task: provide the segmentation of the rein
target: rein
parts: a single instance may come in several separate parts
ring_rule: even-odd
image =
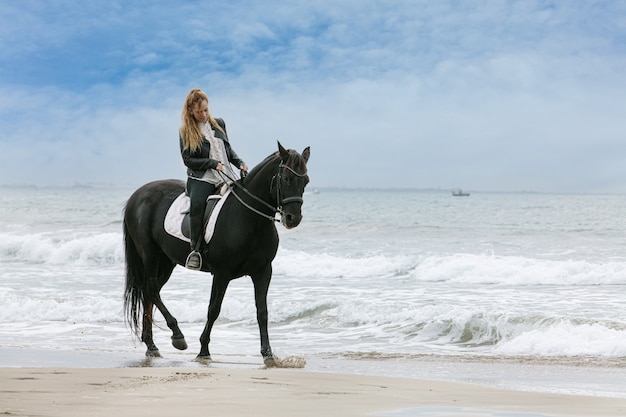
[[[281,197],[282,191],[280,187],[282,173],[286,169],[298,177],[303,177],[307,175],[307,173],[300,174],[290,167],[286,165],[281,161],[278,168],[278,172],[272,177],[270,189],[273,188],[274,181],[276,181],[278,185],[277,190],[277,202],[276,206],[273,206],[252,193],[237,180],[224,173],[217,171],[223,179],[226,179],[232,181],[229,183],[225,181],[230,189],[232,190],[236,187],[244,192],[249,196],[266,207],[273,211],[273,215],[268,215],[260,211],[243,201],[241,197],[234,192],[232,193],[242,205],[257,214],[269,220],[276,222],[281,222],[281,220],[275,218],[275,214],[278,213],[283,214],[282,205],[293,202],[298,202],[303,203],[303,198],[300,196],[293,196],[280,199]],[[242,175],[242,179],[246,176]]]

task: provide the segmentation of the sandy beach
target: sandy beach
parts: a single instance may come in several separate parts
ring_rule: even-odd
[[[403,378],[320,373],[294,369],[250,369],[166,367],[162,368],[0,368],[0,415],[65,417],[74,416],[194,416],[206,415],[219,416],[424,416],[432,417],[465,416],[539,417],[552,416],[626,416],[626,399],[503,390],[472,384]]]

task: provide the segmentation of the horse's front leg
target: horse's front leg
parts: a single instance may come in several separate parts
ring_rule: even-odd
[[[252,276],[255,292],[255,301],[257,313],[257,320],[260,332],[261,354],[267,366],[275,366],[275,360],[271,349],[268,332],[268,320],[267,295],[272,274],[272,267],[270,263],[262,271]]]
[[[229,279],[215,274],[213,280],[210,300],[208,308],[207,321],[204,329],[200,337],[201,350],[196,358],[210,360],[211,358],[209,349],[210,335],[212,328],[220,313],[223,300],[229,283]]]

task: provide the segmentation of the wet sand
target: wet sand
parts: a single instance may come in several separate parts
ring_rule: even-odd
[[[538,364],[469,362],[426,359],[412,362],[315,359],[303,369],[266,368],[259,357],[221,357],[218,361],[198,363],[191,354],[169,354],[166,358],[146,359],[142,354],[94,351],[61,351],[8,348],[0,348],[0,416],[112,416],[116,417],[157,416],[310,416],[483,417],[626,416],[626,396],[622,393],[625,371],[620,366],[594,367],[561,367]],[[408,369],[412,366],[410,374],[401,374],[397,367]],[[610,382],[605,387],[599,382],[602,378]],[[385,371],[393,376],[376,374]]]
[[[136,367],[132,368],[0,368],[0,415],[65,417],[76,416],[100,416],[133,417],[141,415],[160,416],[297,416],[422,416],[437,417],[452,416],[531,417],[554,416],[626,416],[626,399],[503,390],[480,385],[404,378],[310,372],[297,369],[268,369],[160,367]]]

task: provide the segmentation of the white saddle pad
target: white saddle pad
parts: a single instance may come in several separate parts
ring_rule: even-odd
[[[183,192],[176,198],[169,208],[164,220],[164,228],[166,232],[173,236],[186,242],[190,242],[189,238],[183,235],[182,230],[182,223],[185,216],[189,211],[190,207],[190,198]],[[210,196],[209,199],[219,199],[209,218],[205,232],[205,242],[209,243],[213,235],[218,216],[223,204],[230,193],[229,189],[223,196],[217,195]]]

